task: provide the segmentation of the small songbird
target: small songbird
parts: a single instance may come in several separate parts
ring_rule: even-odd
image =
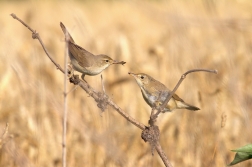
[[[114,64],[123,64],[127,63],[123,61],[118,61],[114,60],[108,56],[103,54],[98,55],[94,55],[83,48],[76,44],[71,36],[62,22],[60,22],[60,25],[65,35],[65,41],[66,41],[68,45],[69,55],[73,69],[77,71],[82,73],[82,78],[84,81],[84,77],[85,75],[89,75],[91,76],[96,75],[100,73],[105,69],[111,65]]]
[[[142,94],[144,99],[150,107],[161,106],[162,104],[169,95],[171,92],[166,86],[148,75],[143,73],[135,74],[131,72],[127,73],[134,77],[141,90]],[[167,112],[171,111],[175,109],[182,109],[195,110],[199,110],[199,108],[186,103],[186,102],[183,101],[178,95],[174,94],[168,103],[163,112]]]

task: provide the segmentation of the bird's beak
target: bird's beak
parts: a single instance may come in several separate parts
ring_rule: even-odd
[[[131,72],[128,72],[128,74],[134,77],[135,77],[136,74]]]
[[[112,64],[121,64],[123,65],[127,62],[121,61],[120,61],[114,60]]]
[[[143,84],[141,80],[139,79],[137,74],[132,72],[128,72],[128,74],[132,76],[136,81],[139,86],[142,87]]]

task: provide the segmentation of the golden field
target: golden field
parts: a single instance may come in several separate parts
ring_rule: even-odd
[[[232,161],[234,154],[231,150],[252,142],[252,42],[252,2],[248,0],[232,1],[176,1],[171,1],[63,1],[22,1],[0,1],[0,29],[0,137],[2,136],[6,123],[10,123],[8,132],[0,141],[0,166],[7,167],[21,166],[58,167],[62,165],[62,137],[63,91],[64,75],[55,67],[45,54],[37,40],[33,40],[29,30],[9,15],[13,12],[39,33],[47,49],[54,59],[63,67],[65,46],[63,34],[59,25],[60,20],[66,25],[77,44],[95,54],[104,53],[118,60],[123,60],[128,63],[123,66],[111,66],[102,73],[107,94],[126,112],[139,121],[147,125],[151,109],[144,101],[139,88],[133,78],[128,75],[129,71],[147,73],[163,83],[172,90],[182,74],[188,70],[197,68],[218,69],[218,75],[205,72],[189,74],[183,82],[176,93],[187,102],[202,109],[195,112],[184,110],[177,110],[171,113],[162,114],[157,123],[161,131],[160,142],[173,167],[221,167],[226,166]],[[68,95],[67,160],[68,167],[96,166],[151,167],[164,166],[156,151],[152,157],[150,146],[141,139],[141,131],[126,120],[110,107],[103,114],[93,99],[86,94],[80,87]],[[100,75],[91,77],[86,75],[86,80],[96,91],[101,91]],[[245,167],[252,166],[252,160],[235,165]],[[68,83],[68,91],[75,86]]]

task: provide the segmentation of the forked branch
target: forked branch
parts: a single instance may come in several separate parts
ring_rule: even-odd
[[[32,38],[34,39],[38,39],[44,50],[46,54],[49,58],[59,70],[63,73],[65,72],[62,67],[58,64],[56,62],[50,55],[47,51],[38,33],[25,23],[19,18],[14,14],[12,13],[11,15],[12,17],[20,22],[32,32]],[[71,83],[73,83],[76,85],[78,85],[84,90],[92,97],[96,100],[99,100],[99,94],[95,92],[99,92],[98,91],[94,91],[94,89],[87,84],[88,83],[81,81],[77,75],[74,75],[73,77],[69,79]],[[145,125],[137,121],[125,112],[116,104],[109,98],[108,99],[107,103],[113,108],[121,115],[125,118],[130,122],[139,128],[143,130],[145,129]]]
[[[218,72],[217,70],[201,69],[192,69],[194,70],[190,70],[186,72],[182,75],[180,79],[173,90],[169,95],[164,102],[160,107],[156,113],[150,116],[152,117],[149,119],[153,122],[156,122],[150,119],[155,119],[158,117],[158,116],[162,111],[165,107],[176,91],[184,79],[186,78],[187,74],[195,72],[206,72],[213,73],[217,74]]]
[[[101,100],[101,94],[105,95],[105,91],[104,89],[102,94],[96,91],[85,82],[81,81],[78,76],[74,75],[69,79],[71,83],[74,83],[75,85],[79,85],[82,89],[86,91],[86,93],[93,97],[95,101],[97,101]],[[144,131],[145,130],[150,128],[148,127],[147,127],[133,118],[128,114],[125,112],[115,103],[106,95],[109,98],[106,98],[106,105],[110,106],[126,119],[128,121],[139,128]],[[38,39],[45,52],[48,57],[59,70],[63,73],[65,73],[64,69],[60,67],[61,66],[55,62],[46,49],[39,35],[36,31],[31,28],[14,14],[11,14],[12,17],[20,22],[32,32],[32,38],[34,39]],[[157,118],[158,114],[162,111],[162,109],[168,102],[171,98],[172,96],[186,76],[188,74],[192,72],[202,71],[214,73],[218,73],[217,72],[216,70],[197,69],[188,71],[182,75],[179,81],[176,86],[168,97],[162,105],[160,110],[153,116]],[[153,137],[154,143],[153,148],[155,148],[166,166],[168,167],[172,167],[167,157],[163,151],[160,145],[159,140],[159,134],[158,129],[154,129],[154,135],[157,135]],[[153,126],[155,121],[156,120],[153,120]]]

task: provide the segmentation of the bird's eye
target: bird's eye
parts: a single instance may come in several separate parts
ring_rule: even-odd
[[[104,61],[108,63],[109,61],[110,60],[106,60]]]
[[[144,76],[139,77],[142,79],[144,79]]]

